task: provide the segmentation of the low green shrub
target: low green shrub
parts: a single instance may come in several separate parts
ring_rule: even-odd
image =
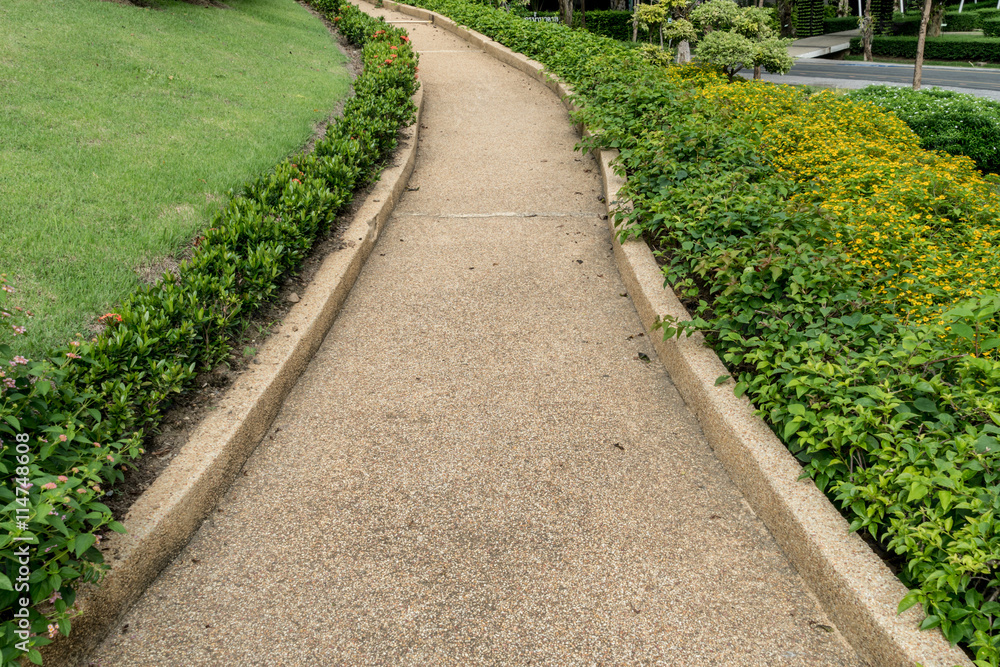
[[[980,17],[980,21],[987,21],[989,20],[1000,19],[1000,9],[996,8],[988,7],[981,9],[975,10]]]
[[[823,27],[824,33],[832,33],[858,29],[858,18],[853,16],[848,17],[826,18],[823,22]]]
[[[935,38],[926,38],[924,56],[928,60],[946,60],[1000,62],[1000,40],[995,37],[980,37],[960,35],[945,35]],[[875,36],[872,42],[872,55],[879,56],[906,58],[916,58],[917,36]],[[851,41],[851,53],[862,53],[861,37],[853,37]]]
[[[968,32],[980,29],[983,18],[980,13],[973,11],[958,12],[953,10],[945,13],[941,28],[945,32]],[[893,17],[892,28],[892,34],[896,36],[918,36],[922,16],[918,13],[901,15],[897,14]]]
[[[919,30],[921,19],[920,14],[914,15],[907,14],[901,17],[894,18],[891,26],[892,35],[899,36],[915,36],[919,34]]]
[[[986,37],[1000,37],[1000,18],[985,20],[982,23],[982,28]]]
[[[922,147],[971,157],[982,171],[1000,173],[1000,102],[938,89],[915,91],[907,88],[883,86],[871,86],[848,94],[850,98],[870,102],[887,111],[891,111],[908,125],[921,138]]]
[[[982,15],[977,12],[968,11],[962,12],[952,11],[954,12],[946,12],[943,23],[943,30],[947,32],[967,32],[981,29]]]
[[[141,453],[141,433],[156,426],[172,397],[188,388],[197,372],[213,366],[228,356],[230,336],[247,315],[274,295],[283,276],[295,270],[313,244],[351,197],[354,189],[376,177],[381,162],[395,146],[398,129],[412,121],[414,109],[410,98],[416,89],[416,57],[404,32],[336,0],[313,0],[312,5],[326,14],[349,40],[363,47],[364,70],[354,83],[354,95],[310,155],[295,156],[243,188],[214,219],[199,239],[193,257],[162,280],[131,295],[115,312],[102,317],[107,329],[93,340],[79,340],[52,352],[48,359],[32,361],[13,355],[9,348],[0,346],[0,471],[16,483],[0,485],[6,516],[0,552],[0,609],[3,615],[0,648],[3,665],[15,664],[26,649],[32,662],[41,659],[36,648],[49,643],[57,633],[69,634],[76,589],[81,582],[98,581],[104,569],[98,544],[107,530],[122,531],[101,499]]]
[[[586,12],[586,24],[587,30],[596,34],[622,41],[630,41],[632,33],[632,13],[628,11],[610,10],[595,10]],[[574,26],[582,26],[582,13],[574,12]]]
[[[666,335],[699,328],[738,378],[737,392],[748,394],[775,431],[858,530],[866,530],[902,560],[901,580],[913,590],[900,605],[922,604],[928,615],[922,628],[940,627],[947,639],[968,645],[982,665],[1000,665],[1000,602],[1000,530],[994,516],[1000,503],[1000,380],[997,285],[1000,280],[1000,180],[982,178],[969,159],[924,151],[904,122],[872,106],[826,93],[811,95],[785,87],[746,83],[725,86],[716,73],[700,68],[658,68],[591,35],[559,26],[525,26],[460,0],[414,0],[535,59],[573,86],[582,109],[575,117],[595,133],[582,146],[618,148],[631,212],[617,214],[630,233],[652,241],[671,285],[697,317],[694,323],[665,323]]]

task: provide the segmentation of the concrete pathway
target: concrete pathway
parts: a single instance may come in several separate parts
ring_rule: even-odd
[[[594,161],[572,150],[578,140],[559,101],[547,89],[435,27],[364,5],[376,13],[405,22],[420,53],[426,110],[412,192],[406,193],[320,352],[292,392],[273,428],[221,505],[90,660],[99,665],[685,665],[860,665],[856,656],[828,621],[776,544],[727,476],[653,353],[614,266]]]
[[[850,39],[860,34],[859,28],[822,35],[799,39],[788,45],[788,52],[794,59],[810,59],[845,51],[850,48]]]

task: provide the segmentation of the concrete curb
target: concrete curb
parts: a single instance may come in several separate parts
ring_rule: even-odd
[[[280,330],[269,337],[259,350],[256,363],[235,381],[213,413],[203,420],[173,461],[132,506],[123,523],[128,532],[111,536],[102,550],[110,567],[99,586],[83,586],[78,595],[78,607],[83,613],[73,621],[73,631],[69,637],[61,637],[41,650],[46,666],[73,666],[94,649],[166,566],[180,552],[234,480],[240,469],[269,429],[286,396],[323,341],[406,186],[415,163],[423,95],[422,88],[413,96],[418,116],[395,154],[397,165],[385,170],[342,235],[346,247],[327,256],[300,299],[284,318]]]
[[[924,615],[917,606],[898,616],[895,609],[908,590],[857,534],[849,533],[847,521],[811,480],[798,480],[803,468],[754,411],[748,399],[734,396],[732,379],[718,387],[714,381],[729,372],[699,333],[688,338],[664,340],[658,335],[651,335],[658,354],[688,406],[697,414],[704,432],[720,461],[840,630],[862,658],[879,667],[921,664],[925,667],[972,666],[963,651],[950,645],[938,630],[923,632],[917,628]],[[670,289],[665,288],[662,274],[648,246],[642,240],[618,241],[612,213],[625,180],[610,167],[618,151],[598,151],[617,265],[644,326],[652,334],[655,323],[669,314],[683,321],[692,318]],[[576,109],[570,88],[545,72],[542,65],[437,13],[385,0],[382,6],[438,25],[551,88],[571,112]]]

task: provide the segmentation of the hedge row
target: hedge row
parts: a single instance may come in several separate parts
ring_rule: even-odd
[[[460,0],[414,0],[533,58],[573,86],[583,107],[576,117],[596,133],[582,145],[617,148],[628,179],[624,195],[635,207],[621,217],[654,243],[671,285],[697,316],[696,322],[667,324],[668,335],[699,327],[738,378],[737,391],[748,395],[816,482],[848,517],[853,529],[867,531],[905,562],[899,577],[913,589],[900,606],[922,603],[928,615],[923,627],[940,627],[948,640],[966,642],[984,666],[1000,664],[1000,577],[1000,526],[993,520],[1000,498],[1000,366],[997,360],[1000,268],[1000,204],[995,181],[984,180],[969,159],[924,152],[917,137],[896,117],[832,94],[809,95],[791,88],[749,83],[726,85],[721,77],[700,68],[659,68],[601,38],[560,26],[515,24],[501,12]]]
[[[586,12],[586,26],[587,30],[596,34],[622,41],[630,41],[632,34],[632,13],[628,11],[614,10],[594,10]],[[573,23],[577,27],[582,25],[582,12],[575,12]]]
[[[827,18],[823,20],[823,29],[826,34],[857,29],[859,25],[858,17],[854,16],[847,16],[849,17]]]
[[[1000,37],[1000,18],[988,20],[982,22],[982,26],[985,36],[990,37]]]
[[[5,504],[0,569],[0,653],[4,665],[15,664],[26,648],[33,663],[41,660],[36,647],[49,643],[58,632],[69,634],[76,587],[83,581],[97,581],[105,569],[98,546],[107,530],[123,531],[100,500],[141,452],[141,433],[156,426],[172,397],[190,387],[196,374],[224,360],[230,352],[230,337],[249,313],[272,297],[283,279],[299,265],[316,240],[350,199],[354,189],[376,177],[382,160],[394,149],[399,128],[413,121],[416,59],[404,31],[369,17],[339,0],[313,0],[352,42],[363,47],[364,70],[354,83],[354,95],[310,155],[295,156],[251,183],[216,216],[198,241],[193,257],[172,274],[128,297],[116,313],[105,315],[106,330],[92,341],[75,341],[40,361],[29,361],[0,346],[0,470],[18,485],[0,485],[0,497]],[[23,570],[19,552],[27,546],[29,565]],[[28,618],[19,622],[14,615],[24,606]]]
[[[967,32],[981,29],[982,25],[982,15],[978,12],[971,11],[959,12],[946,12],[943,22],[943,30],[949,32]]]
[[[924,56],[928,60],[946,60],[1000,62],[1000,39],[993,37],[980,38],[972,36],[945,35],[935,38],[926,38]],[[907,58],[915,58],[918,38],[914,36],[875,36],[872,41],[872,53],[876,56]],[[851,52],[857,54],[863,52],[860,36],[851,39]]]

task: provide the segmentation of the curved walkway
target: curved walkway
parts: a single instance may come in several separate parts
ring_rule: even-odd
[[[103,666],[142,665],[861,665],[716,460],[647,340],[613,262],[595,161],[572,150],[578,140],[559,101],[546,88],[435,27],[362,5],[407,26],[421,55],[420,72],[425,88],[424,129],[410,185],[331,331],[264,440],[214,514],[90,660]]]

